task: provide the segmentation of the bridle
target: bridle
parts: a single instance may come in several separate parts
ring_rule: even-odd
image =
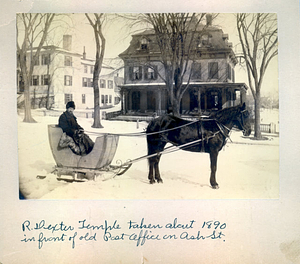
[[[245,123],[244,119],[249,116],[249,111],[245,109],[245,110],[240,111],[240,118],[235,119],[238,121],[238,122],[241,128],[242,128],[242,130],[243,134],[246,130],[244,123]],[[217,124],[220,130],[225,137],[229,137],[230,136],[226,135],[225,130],[229,131],[228,132],[228,133],[232,130],[228,128],[228,127],[221,123],[217,122]]]
[[[245,132],[246,130],[244,124],[244,119],[249,116],[249,112],[246,108],[245,110],[243,110],[239,113],[241,113],[241,117],[239,121],[239,118],[238,121],[242,128],[242,131]]]

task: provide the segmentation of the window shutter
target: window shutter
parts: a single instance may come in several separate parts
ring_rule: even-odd
[[[218,63],[216,62],[211,62],[213,63],[209,63],[209,78],[212,79],[218,79]]]
[[[192,64],[191,73],[191,78],[194,79],[201,79],[201,63],[196,62]]]
[[[227,65],[227,77],[230,81],[231,77],[231,67],[228,63]]]
[[[148,66],[144,66],[144,79],[147,80],[148,78]]]
[[[156,80],[158,77],[158,68],[155,64],[154,69],[154,79]]]
[[[140,66],[139,67],[139,80],[142,79],[142,68],[144,67]]]
[[[129,79],[132,80],[133,80],[133,68],[131,65],[129,68]]]

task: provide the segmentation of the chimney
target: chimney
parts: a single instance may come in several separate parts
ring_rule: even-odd
[[[84,45],[83,55],[83,59],[86,59],[86,56],[85,47]]]
[[[70,51],[71,51],[72,45],[72,36],[70,35],[64,35],[63,38],[63,49]]]
[[[206,14],[206,25],[208,26],[212,26],[212,14]]]

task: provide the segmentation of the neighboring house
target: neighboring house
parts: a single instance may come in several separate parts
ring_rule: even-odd
[[[235,75],[234,68],[237,63],[237,59],[232,49],[232,44],[228,42],[228,35],[223,33],[222,29],[212,26],[209,18],[206,26],[202,25],[198,29],[204,33],[200,37],[195,39],[194,52],[197,55],[188,63],[188,72],[184,81],[184,85],[189,85],[181,101],[181,114],[197,115],[221,109],[239,104],[245,100],[247,86],[243,83],[235,83]],[[159,115],[165,113],[170,106],[164,78],[164,69],[161,62],[160,53],[154,30],[147,30],[141,33],[133,35],[130,45],[119,57],[124,60],[124,84],[121,89],[123,98],[123,113],[133,115],[142,115],[156,113]]]
[[[49,88],[50,105],[55,109],[64,109],[67,102],[71,100],[75,101],[76,109],[93,109],[94,105],[93,80],[93,73],[95,60],[87,58],[85,51],[81,54],[72,52],[72,35],[63,35],[63,48],[55,46],[44,46],[38,59],[35,63],[30,89],[32,96],[33,107],[45,107],[47,92]],[[99,79],[100,97],[100,107],[105,108],[111,107],[119,102],[119,88],[116,84],[115,80],[118,75],[115,68],[105,63],[109,60],[104,61]],[[18,93],[23,93],[21,77],[18,73]],[[28,59],[30,59],[30,55],[28,52]]]

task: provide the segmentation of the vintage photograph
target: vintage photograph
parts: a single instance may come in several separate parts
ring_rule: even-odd
[[[17,94],[19,189],[19,199],[39,199],[43,200],[64,199],[98,200],[207,199],[278,199],[280,186],[279,175],[279,102],[278,79],[278,35],[277,15],[273,13],[88,13],[75,14],[53,13],[18,13],[16,17],[17,67]]]

